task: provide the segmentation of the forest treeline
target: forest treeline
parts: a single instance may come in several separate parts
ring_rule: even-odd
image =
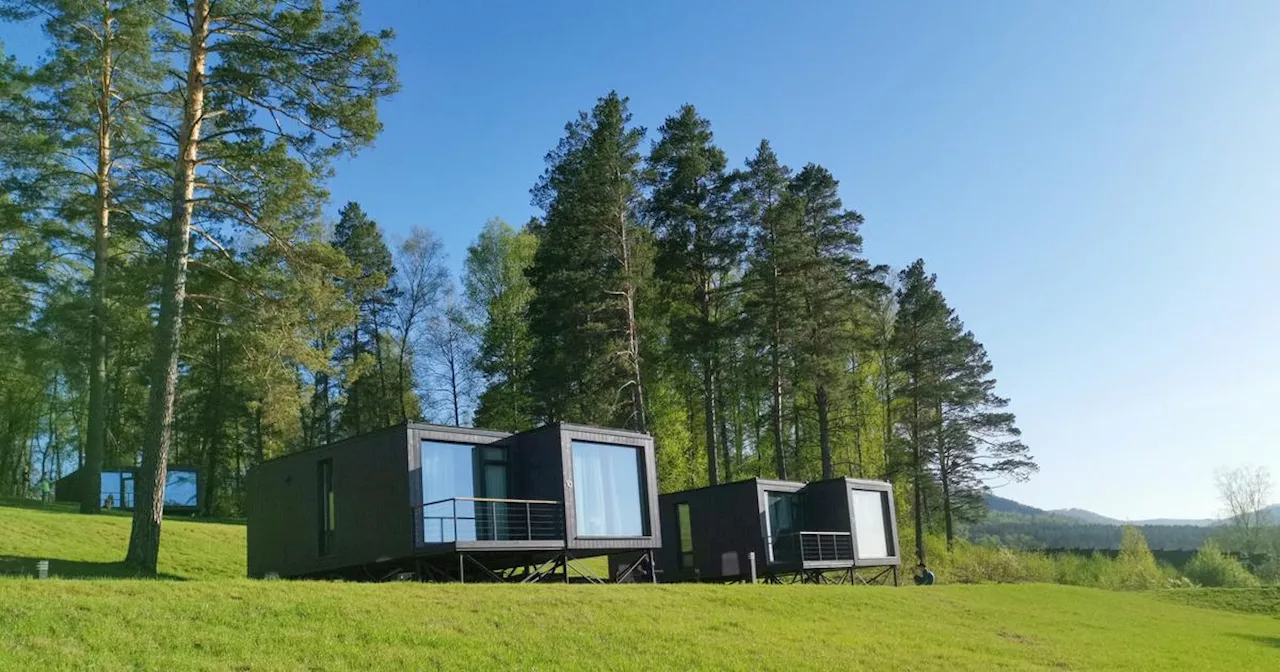
[[[555,420],[631,428],[655,435],[662,488],[673,490],[755,476],[806,479],[847,476],[893,480],[916,539],[929,529],[947,534],[981,514],[985,481],[1025,478],[1035,468],[982,345],[946,300],[922,259],[896,271],[864,257],[861,214],[841,201],[837,177],[818,164],[785,165],[767,142],[733,162],[715,143],[710,121],[686,104],[650,133],[631,119],[627,99],[611,92],[569,122],[530,192],[539,215],[518,227],[494,218],[483,226],[454,278],[439,239],[425,227],[391,239],[358,203],[347,203],[334,223],[321,215],[333,158],[366,147],[378,134],[377,102],[397,87],[389,33],[364,30],[356,3],[0,0],[0,17],[42,24],[51,48],[38,63],[0,57],[0,397],[0,494],[21,494],[43,477],[120,465],[141,465],[130,562],[153,570],[166,463],[201,467],[204,514],[239,515],[244,509],[244,476],[255,463],[410,419],[517,431]],[[90,492],[81,508],[96,511],[99,499]]]

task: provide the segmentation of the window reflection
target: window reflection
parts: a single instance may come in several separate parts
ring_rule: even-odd
[[[575,517],[578,536],[626,537],[646,536],[648,532],[644,508],[641,474],[642,461],[638,447],[573,441],[571,445],[574,483]]]
[[[180,470],[169,470],[167,474],[164,504],[171,507],[184,507],[195,508],[197,504],[197,475],[194,471]]]

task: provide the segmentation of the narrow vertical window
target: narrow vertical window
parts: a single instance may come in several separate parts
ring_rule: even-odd
[[[677,511],[680,557],[679,555],[679,568],[684,569],[692,568],[694,564],[693,542],[692,535],[689,503],[678,503],[676,507]]]
[[[328,555],[332,550],[336,528],[336,502],[333,487],[333,471],[331,458],[319,462],[317,466],[317,473],[319,505],[319,555]]]

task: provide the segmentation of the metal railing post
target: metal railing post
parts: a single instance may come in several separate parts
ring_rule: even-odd
[[[533,531],[532,532],[531,511],[531,503],[525,503],[526,513],[526,541],[532,541]]]
[[[453,540],[455,543],[458,541],[457,520],[458,522],[457,513],[457,498],[451,499],[452,505],[453,530],[454,536]]]

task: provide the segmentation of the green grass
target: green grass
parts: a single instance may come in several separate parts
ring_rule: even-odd
[[[106,670],[581,669],[1126,669],[1280,669],[1280,630],[1273,615],[1240,613],[1175,603],[1198,591],[1127,593],[1045,584],[905,587],[687,585],[667,586],[364,584],[243,580],[243,526],[166,521],[161,571],[182,581],[93,578],[88,580],[0,578],[0,669]],[[111,565],[123,553],[129,519],[0,507],[0,556],[31,558],[46,556],[68,562]]]
[[[1171,602],[1193,606],[1252,614],[1263,614],[1280,618],[1280,586],[1267,586],[1258,588],[1221,588],[1217,589],[1203,588],[1163,591],[1160,597]]]
[[[120,563],[127,547],[131,518],[120,512],[95,516],[83,516],[66,507],[43,508],[0,506],[0,574],[34,574],[36,561],[50,559],[52,575],[71,578],[126,577],[132,573]],[[163,523],[159,571],[165,578],[188,579],[212,579],[241,578],[246,575],[245,529],[243,525],[168,519]]]

